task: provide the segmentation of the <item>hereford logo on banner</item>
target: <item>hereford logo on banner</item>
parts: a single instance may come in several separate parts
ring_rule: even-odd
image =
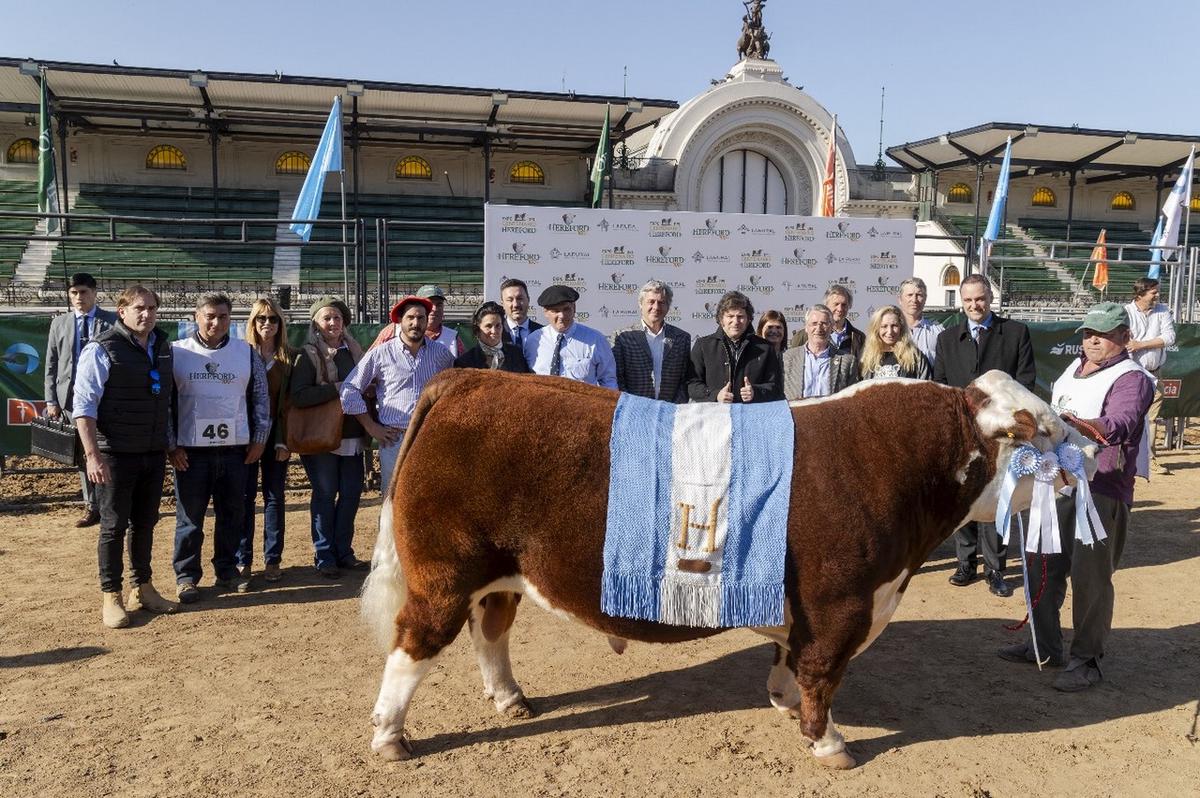
[[[830,284],[845,285],[855,296],[860,310],[897,302],[899,283],[913,272],[913,221],[870,218],[836,218],[576,208],[488,205],[485,209],[485,282],[488,299],[497,299],[501,277],[525,280],[533,297],[550,284],[566,284],[580,292],[576,317],[607,335],[629,328],[638,320],[638,297],[642,286],[651,278],[669,284],[674,294],[668,320],[698,337],[716,330],[715,311],[722,294],[736,289],[752,299],[756,321],[766,310],[780,310],[791,324],[802,323],[804,310],[824,301],[824,293]]]

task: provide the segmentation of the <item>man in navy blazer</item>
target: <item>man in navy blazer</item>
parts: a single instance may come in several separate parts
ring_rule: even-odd
[[[46,404],[46,416],[51,419],[63,418],[72,422],[71,415],[77,358],[83,346],[116,323],[116,313],[98,308],[97,303],[97,282],[91,274],[81,272],[72,275],[68,289],[70,312],[55,317],[51,323],[47,342],[44,393]],[[94,492],[94,485],[87,478],[86,469],[80,469],[81,491],[85,510],[74,526],[81,528],[97,525],[100,519]]]
[[[543,326],[529,318],[528,313],[530,300],[526,283],[518,278],[508,278],[501,283],[500,302],[506,312],[502,332],[502,343],[515,344],[520,350],[531,333]]]
[[[687,403],[687,371],[691,342],[690,333],[664,322],[673,301],[673,292],[669,285],[657,280],[650,280],[641,288],[638,302],[642,321],[638,328],[621,332],[614,339],[613,348],[619,390],[645,397],[677,403]]]

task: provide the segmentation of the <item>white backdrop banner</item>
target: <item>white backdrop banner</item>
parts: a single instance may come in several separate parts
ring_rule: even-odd
[[[708,334],[716,328],[714,313],[719,298],[729,290],[739,290],[751,299],[757,316],[770,308],[784,313],[790,332],[802,328],[805,309],[821,302],[830,284],[844,284],[855,296],[850,318],[861,329],[877,307],[897,302],[900,282],[913,274],[915,223],[909,220],[789,216],[489,205],[485,209],[485,297],[498,300],[500,283],[513,276],[528,283],[534,320],[543,321],[535,301],[542,290],[552,284],[569,285],[578,291],[577,320],[609,335],[638,323],[637,294],[647,279],[658,279],[672,286],[674,298],[668,321],[696,335]]]

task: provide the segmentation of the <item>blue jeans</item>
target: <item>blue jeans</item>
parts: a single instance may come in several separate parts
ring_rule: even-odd
[[[381,445],[379,449],[380,461],[381,490],[380,494],[385,500],[388,495],[390,482],[403,438],[403,434],[400,439],[392,445],[388,446]]]
[[[311,528],[316,567],[339,566],[355,556],[352,546],[355,520],[364,483],[363,455],[341,456],[330,453],[301,455],[301,460],[311,484]]]
[[[261,472],[261,493],[264,503],[264,529],[263,558],[265,564],[280,564],[284,546],[285,524],[285,487],[288,461],[278,461],[273,450],[268,449],[258,462],[248,465],[245,492],[244,520],[236,560],[239,567],[251,566],[253,562],[255,519]]]
[[[237,574],[236,552],[243,527],[244,497],[247,482],[244,445],[209,448],[187,448],[188,469],[175,472],[176,522],[174,565],[177,582],[197,584],[202,576],[201,560],[204,515],[211,500],[215,517],[212,564],[217,579],[233,579]]]

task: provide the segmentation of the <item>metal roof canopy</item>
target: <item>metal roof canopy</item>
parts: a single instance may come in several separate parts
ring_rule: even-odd
[[[1040,125],[1025,123],[989,122],[978,126],[887,148],[888,156],[912,172],[1001,163],[1007,138],[1013,138],[1011,178],[1017,178],[1050,171],[1101,171],[1107,174],[1085,178],[1088,184],[1145,176],[1164,177],[1177,170],[1186,161],[1192,145],[1200,145],[1200,136],[1192,136]]]
[[[607,106],[611,105],[613,136],[619,139],[658,120],[678,108],[676,101],[625,97],[446,86],[303,76],[125,67],[0,57],[0,116],[37,113],[39,85],[29,68],[44,69],[54,114],[77,130],[116,134],[150,133],[289,141],[319,138],[335,94],[351,95],[343,110],[355,126],[362,146],[411,143],[460,147],[481,145],[588,153],[595,149]]]

